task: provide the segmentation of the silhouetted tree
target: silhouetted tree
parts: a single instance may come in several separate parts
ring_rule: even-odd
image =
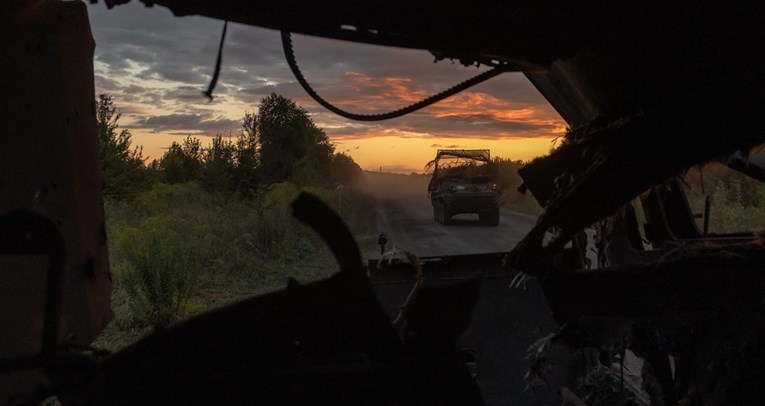
[[[293,168],[292,180],[296,183],[304,185],[329,186],[334,183],[330,173],[330,168],[333,160],[334,146],[330,143],[328,138],[324,131],[315,127],[307,130],[307,138],[303,141],[306,142],[304,155],[294,163]]]
[[[501,194],[500,201],[502,205],[511,209],[532,214],[539,214],[542,209],[530,193],[521,194],[517,189],[523,182],[518,172],[526,163],[520,160],[515,160],[495,157],[492,162],[495,168],[497,175],[497,184]]]
[[[242,122],[242,129],[235,141],[225,140],[218,134],[207,148],[202,148],[200,140],[189,136],[181,143],[174,142],[160,160],[152,162],[150,167],[161,174],[165,182],[174,183],[198,180],[208,190],[229,190],[248,197],[261,183],[270,184],[289,181],[297,184],[329,187],[338,184],[350,184],[360,175],[361,169],[348,154],[334,154],[334,148],[325,132],[316,126],[304,109],[296,105],[292,100],[276,94],[272,94],[260,100],[258,113],[245,113]]]
[[[522,180],[517,171],[524,166],[525,162],[518,160],[506,159],[508,158],[495,157],[492,162],[495,167],[497,174],[497,182],[499,187],[503,190],[515,190],[522,184]]]
[[[162,157],[159,163],[165,182],[170,183],[177,183],[197,180],[201,174],[201,170],[203,166],[201,141],[197,138],[193,138],[189,135],[180,143],[174,141]]]
[[[345,184],[354,184],[359,178],[361,176],[362,170],[350,156],[344,153],[335,153],[332,157],[330,168],[330,175],[334,183]]]
[[[236,190],[234,182],[235,166],[235,145],[230,139],[224,139],[219,133],[213,139],[208,147],[204,148],[202,157],[203,165],[200,181],[203,187],[209,191],[226,192]]]
[[[319,172],[327,169],[331,160],[333,148],[326,134],[314,124],[304,109],[298,106],[292,100],[273,93],[260,101],[256,123],[259,145],[259,170],[262,180],[268,184],[290,180],[305,184],[321,183],[326,177]]]
[[[150,180],[148,172],[144,166],[144,160],[142,156],[142,147],[138,146],[132,148],[131,133],[126,129],[119,130],[118,122],[121,116],[114,105],[112,96],[101,93],[98,97],[96,108],[96,114],[99,143],[100,168],[103,184],[103,196],[121,199],[129,198],[142,189],[148,187]]]
[[[242,120],[242,129],[236,141],[234,152],[234,156],[235,166],[233,176],[234,187],[236,191],[245,196],[249,195],[255,188],[258,183],[258,175],[257,173],[259,164],[258,151],[259,135],[257,114],[246,112]]]

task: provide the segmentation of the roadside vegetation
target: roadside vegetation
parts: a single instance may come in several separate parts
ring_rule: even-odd
[[[532,215],[540,215],[543,209],[535,199],[530,192],[522,193],[517,190],[523,182],[517,171],[528,163],[521,160],[514,160],[500,157],[496,157],[492,160],[498,173],[497,181],[500,192],[500,206],[515,211]]]
[[[699,214],[704,213],[705,202],[708,198],[710,202],[709,219],[709,233],[728,233],[761,230],[765,225],[765,183],[731,169],[720,163],[711,163],[700,168],[694,168],[688,171],[683,178],[685,190],[692,211]],[[699,229],[703,229],[703,217],[697,220]]]
[[[154,328],[166,327],[186,317],[259,293],[281,287],[290,276],[302,282],[323,278],[336,271],[335,262],[321,240],[309,229],[292,218],[290,204],[301,191],[310,192],[332,206],[356,234],[375,232],[375,200],[354,188],[362,170],[349,156],[335,152],[324,131],[315,126],[305,111],[289,99],[273,94],[261,100],[258,113],[245,113],[240,133],[227,136],[218,135],[207,143],[190,136],[181,142],[170,145],[162,157],[145,166],[141,148],[132,146],[129,131],[118,129],[119,114],[110,96],[100,95],[97,107],[104,195],[113,286],[114,321],[96,342],[97,346],[115,350],[138,339]]]
[[[714,162],[703,166],[689,169],[681,178],[691,210],[696,214],[703,215],[706,199],[710,200],[709,233],[727,233],[760,230],[765,226],[765,183],[734,170],[718,162]],[[497,181],[501,192],[500,205],[511,210],[534,215],[542,214],[542,208],[528,191],[524,194],[517,191],[522,182],[518,172],[527,162],[496,157],[493,161],[496,166],[498,175]],[[703,227],[703,216],[698,216],[698,224],[700,231]],[[757,155],[763,151],[755,151]]]

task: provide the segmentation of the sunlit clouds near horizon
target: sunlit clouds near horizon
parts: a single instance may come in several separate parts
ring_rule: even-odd
[[[175,17],[163,7],[147,8],[136,1],[108,10],[103,3],[88,6],[96,46],[94,66],[97,93],[110,93],[122,115],[119,125],[130,130],[135,144],[143,146],[150,159],[159,158],[169,143],[189,135],[204,139],[218,134],[235,135],[240,129],[240,121],[245,112],[255,112],[259,100],[273,92],[290,98],[307,111],[317,125],[325,131],[340,152],[349,153],[364,169],[400,172],[422,171],[422,166],[434,156],[436,148],[490,148],[494,156],[527,160],[550,151],[551,141],[564,133],[566,124],[521,73],[507,73],[417,112],[397,119],[371,123],[351,121],[331,113],[313,101],[299,85],[288,68],[277,31],[230,23],[223,51],[222,71],[211,103],[202,94],[211,79],[223,22],[203,17]],[[293,42],[298,63],[307,79],[318,93],[341,108],[363,114],[380,113],[398,109],[446,89],[483,71],[447,61],[436,63],[428,52],[374,46],[295,35]]]

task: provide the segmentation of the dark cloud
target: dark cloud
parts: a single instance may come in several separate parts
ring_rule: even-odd
[[[88,9],[92,28],[96,42],[96,57],[100,60],[114,61],[122,59],[122,55],[126,55],[138,62],[151,63],[157,58],[166,59],[184,54],[197,62],[202,62],[206,52],[216,52],[222,25],[222,21],[201,17],[192,17],[175,18],[167,9],[160,7],[145,8],[138,2],[131,2],[109,10],[102,4],[91,5]]]
[[[297,103],[304,106],[312,101],[297,83],[277,83],[271,84],[263,80],[253,86],[243,88],[236,90],[232,97],[247,104],[257,104],[262,98],[274,93],[282,95],[298,95],[290,97]],[[307,110],[310,112],[327,112],[325,109],[312,103]]]
[[[119,94],[118,101],[121,103],[125,102],[130,103],[158,106],[162,103],[161,91],[143,86],[134,84],[130,84],[122,87],[118,92]]]
[[[156,132],[174,130],[194,130],[218,132],[225,132],[238,127],[240,122],[219,117],[212,119],[209,115],[201,114],[168,114],[170,115],[150,116],[141,118],[135,121],[131,126],[137,128],[147,128]]]
[[[94,74],[94,80],[95,86],[100,93],[114,93],[121,90],[124,86],[117,81],[103,75],[99,74]]]
[[[131,69],[142,68],[141,78],[170,80],[188,83],[202,83],[210,77],[214,64],[222,23],[216,20],[200,17],[175,18],[163,7],[145,8],[135,2],[108,10],[102,5],[89,7],[93,30],[99,44],[96,51],[96,59],[105,64],[114,72],[127,73]],[[426,51],[401,49],[352,43],[305,36],[295,35],[293,41],[298,63],[311,84],[318,90],[327,93],[328,97],[344,98],[349,91],[373,94],[381,89],[350,89],[345,72],[358,72],[372,78],[401,77],[409,78],[429,94],[443,90],[480,72],[475,68],[445,61],[433,63],[434,57]],[[254,81],[265,80],[279,84],[296,83],[284,60],[278,31],[231,23],[223,52],[223,64],[220,80],[237,88],[252,90]],[[510,96],[539,100],[540,96],[521,74],[505,74],[482,85],[489,94],[503,97]],[[292,87],[280,93],[290,97],[297,97],[298,87]]]
[[[522,137],[547,137],[557,130],[556,124],[544,122],[506,121],[498,120],[491,116],[483,114],[473,114],[435,118],[429,115],[421,113],[414,113],[404,117],[381,124],[371,125],[360,125],[332,128],[327,129],[327,134],[332,138],[347,140],[368,138],[373,135],[378,136],[386,132],[402,138],[473,138],[496,139]]]
[[[517,121],[506,121],[498,120],[491,116],[483,114],[470,114],[466,115],[435,118],[423,115],[414,115],[406,121],[406,128],[413,129],[427,129],[431,135],[446,138],[453,138],[458,137],[463,138],[467,135],[478,138],[506,138],[512,134],[530,136],[548,136],[555,129],[552,124]]]
[[[180,136],[201,137],[212,137],[216,134],[212,134],[204,131],[169,131],[171,132],[167,132],[167,134],[175,136]]]
[[[448,62],[434,63],[434,58],[428,51],[395,48],[364,44],[359,44],[298,35],[293,35],[294,49],[298,63],[305,72],[307,77],[327,77],[336,76],[341,83],[343,73],[350,71],[362,73],[371,77],[381,78],[390,76],[399,77],[407,77],[424,84],[433,90],[438,91],[451,86],[478,73],[478,69]]]

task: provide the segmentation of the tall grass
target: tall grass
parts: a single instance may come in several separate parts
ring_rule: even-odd
[[[765,184],[755,179],[735,171],[718,163],[713,163],[705,166],[702,172],[695,167],[685,174],[683,185],[691,208],[695,213],[704,213],[705,199],[710,198],[709,227],[709,232],[719,234],[748,231],[761,231],[765,226]],[[703,228],[703,219],[698,219],[699,228]]]
[[[179,242],[180,235],[161,224],[159,228],[150,228],[144,232],[138,229],[132,229],[124,235],[120,245],[121,255],[124,259],[123,268],[120,274],[120,285],[127,294],[131,320],[136,323],[148,323],[165,328],[181,317],[181,311],[188,301],[196,286],[196,274],[191,257],[194,252],[180,249],[184,245]],[[148,223],[152,223],[157,218],[150,218]]]
[[[301,191],[313,193],[338,211],[355,233],[373,232],[375,227],[374,199],[349,188],[342,191],[340,197],[337,190],[299,187],[289,183],[276,184],[258,191],[251,198],[245,199],[207,192],[194,182],[170,185],[159,183],[129,202],[106,201],[107,227],[114,280],[113,307],[115,311],[117,329],[144,328],[154,326],[167,326],[185,317],[282,284],[289,276],[304,282],[322,278],[334,273],[337,268],[329,252],[313,231],[292,218],[290,204]]]

